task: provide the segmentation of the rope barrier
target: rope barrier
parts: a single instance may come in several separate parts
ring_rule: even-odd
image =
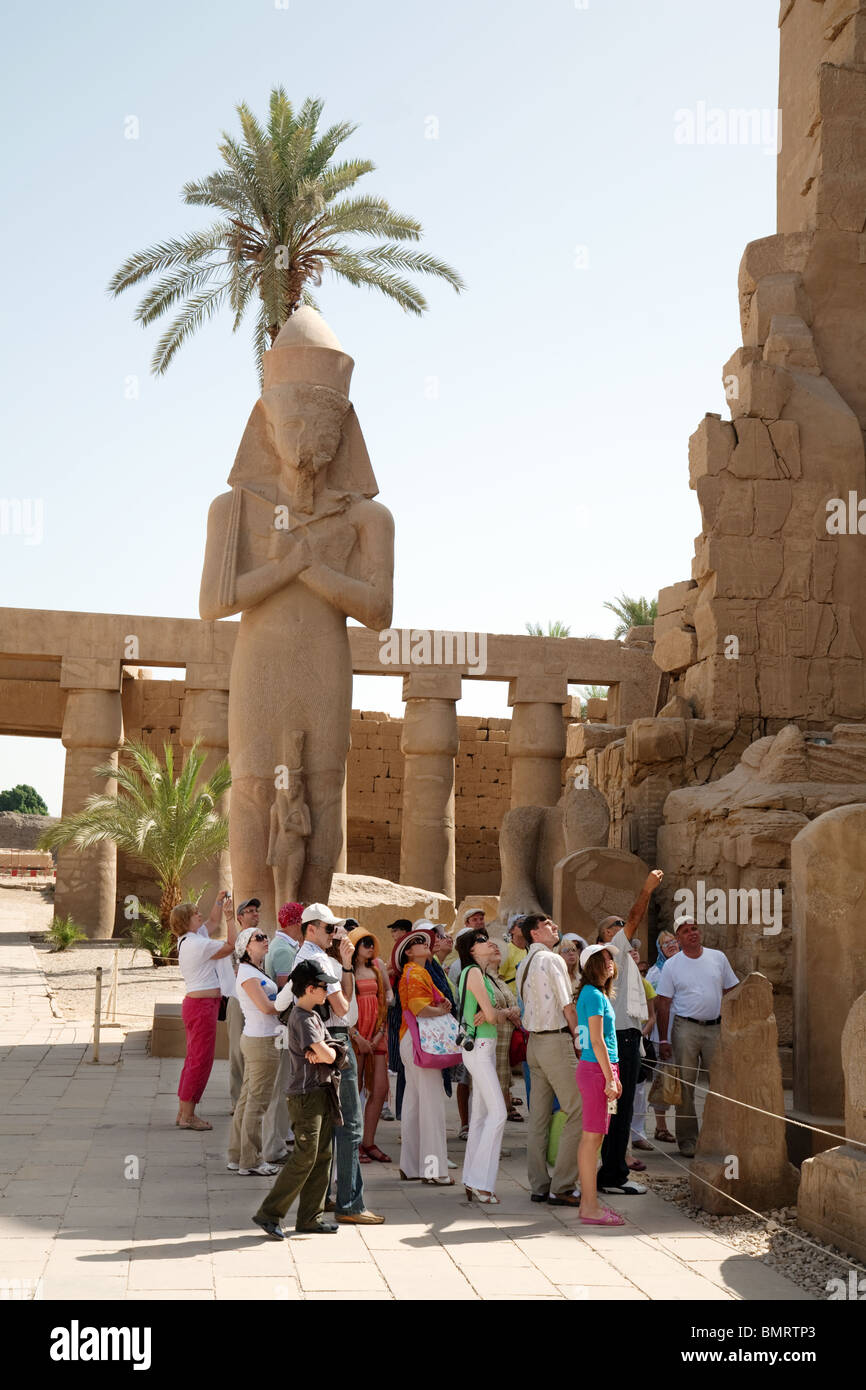
[[[856,1270],[863,1271],[864,1265],[853,1262],[842,1255],[818,1245],[814,1242],[757,1211],[701,1176],[660,1148],[647,1138],[653,1149],[685,1172],[689,1177],[695,1179],[765,1223],[772,1230],[776,1230],[798,1241],[816,1251]]]
[[[786,1115],[780,1115],[762,1108],[699,1085],[680,1076],[681,1084],[689,1086],[694,1090],[702,1090],[707,1095],[711,1095],[749,1109],[755,1112],[810,1131],[833,1138],[838,1143],[866,1149],[866,1143],[839,1134],[831,1131],[796,1120]],[[687,1068],[691,1070],[700,1071],[704,1068]],[[670,1065],[666,1063],[658,1063],[654,1065]],[[649,1105],[655,1104],[648,1100]]]

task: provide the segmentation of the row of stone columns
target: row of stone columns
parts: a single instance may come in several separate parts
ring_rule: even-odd
[[[455,762],[458,749],[457,702],[462,694],[462,675],[451,668],[420,668],[403,678],[404,717],[401,742],[404,764],[400,881],[456,897]],[[62,815],[81,810],[89,794],[115,790],[116,784],[93,776],[93,767],[116,759],[123,740],[119,664],[70,662],[64,669],[68,694],[61,741],[67,750]],[[565,738],[562,708],[568,694],[565,676],[544,674],[518,677],[509,683],[509,702],[513,710],[509,747],[511,766],[511,805],[554,805],[560,797]],[[116,890],[116,853],[113,844],[105,843],[83,852],[64,849],[58,857],[56,911],[73,916],[96,938],[110,938],[114,929]],[[207,777],[228,754],[228,684],[225,669],[214,665],[189,667],[179,737],[185,750],[198,738],[205,757],[202,776]],[[213,891],[231,883],[227,850],[201,871]],[[336,871],[346,870],[347,840],[346,792],[344,783],[343,846]],[[229,793],[218,808],[227,816]]]

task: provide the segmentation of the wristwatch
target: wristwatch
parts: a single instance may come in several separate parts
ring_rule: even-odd
[[[342,967],[342,973],[350,973],[354,974],[354,969],[347,967]]]

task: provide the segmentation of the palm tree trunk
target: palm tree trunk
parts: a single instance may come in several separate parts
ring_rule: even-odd
[[[160,923],[163,931],[170,931],[170,916],[172,908],[182,901],[182,896],[180,884],[175,878],[164,884],[160,902]],[[177,961],[177,940],[173,944],[169,959],[173,961]]]

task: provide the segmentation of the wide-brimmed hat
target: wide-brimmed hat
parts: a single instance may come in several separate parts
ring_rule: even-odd
[[[375,944],[375,956],[384,960],[385,956],[380,939],[376,933],[363,927],[359,926],[347,933],[348,938],[352,943],[354,947],[357,947],[358,943],[366,938],[371,938]]]
[[[413,929],[395,946],[391,959],[392,969],[399,972],[403,967],[406,947],[419,937],[423,936],[427,938],[431,951],[435,934],[432,929],[428,928]]]
[[[597,943],[586,947],[580,954],[579,963],[580,970],[583,971],[589,958],[596,953],[602,951],[607,951],[613,956],[619,955],[619,948],[609,943]]]

